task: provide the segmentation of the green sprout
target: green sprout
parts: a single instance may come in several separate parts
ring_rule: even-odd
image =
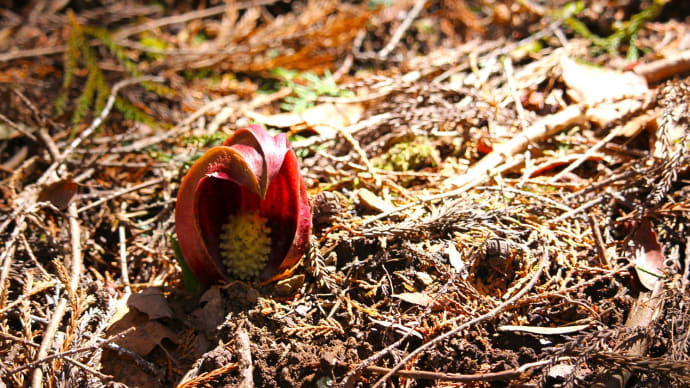
[[[279,68],[272,71],[272,75],[281,80],[282,85],[289,87],[293,91],[294,95],[286,97],[281,105],[282,110],[297,112],[303,111],[313,106],[319,96],[330,96],[335,97],[352,95],[350,91],[340,89],[336,83],[330,71],[326,70],[322,78],[311,72],[300,72],[283,68]]]

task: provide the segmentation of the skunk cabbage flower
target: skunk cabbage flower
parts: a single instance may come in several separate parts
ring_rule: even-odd
[[[193,273],[202,284],[209,285],[229,278],[247,280],[267,280],[296,264],[306,250],[311,229],[311,213],[306,191],[299,169],[294,151],[290,149],[285,133],[273,137],[263,128],[256,124],[237,131],[220,146],[211,148],[193,164],[182,182],[178,193],[175,214],[176,229],[181,253]]]

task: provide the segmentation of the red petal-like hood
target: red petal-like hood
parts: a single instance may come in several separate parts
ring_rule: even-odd
[[[260,126],[253,125],[239,130],[221,146],[211,148],[192,166],[182,182],[178,193],[175,218],[180,249],[189,267],[201,283],[207,285],[227,279],[221,260],[219,246],[219,236],[222,225],[230,215],[240,212],[257,211],[268,220],[271,231],[271,253],[267,264],[260,276],[261,280],[266,280],[297,263],[307,248],[311,226],[311,213],[305,187],[297,164],[297,160],[283,133],[273,137]]]

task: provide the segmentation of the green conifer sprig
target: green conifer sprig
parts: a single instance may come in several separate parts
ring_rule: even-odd
[[[111,33],[106,30],[94,27],[84,26],[83,29],[85,34],[97,39],[102,42],[109,51],[127,71],[130,74],[135,77],[142,76],[143,74],[138,68],[137,64],[131,60],[123,47],[115,42],[112,38]],[[164,85],[148,81],[141,83],[142,87],[158,95],[165,96],[172,96],[176,93],[174,90]]]
[[[146,124],[150,126],[161,126],[165,127],[169,125],[162,123],[158,122],[149,115],[129,102],[121,98],[117,97],[114,104],[115,108],[122,113],[125,119],[134,121]]]
[[[103,109],[112,89],[107,83],[99,66],[97,53],[89,41],[93,38],[103,44],[132,77],[141,76],[136,63],[129,58],[126,51],[112,39],[111,35],[107,30],[87,26],[83,26],[78,23],[71,10],[68,14],[71,30],[67,40],[67,49],[64,55],[64,74],[62,90],[55,103],[55,109],[58,114],[63,114],[68,101],[70,88],[75,80],[75,75],[79,65],[83,65],[88,73],[81,93],[76,101],[71,121],[75,129],[93,107],[94,112],[99,112]],[[156,120],[135,106],[118,97],[115,102],[115,109],[121,112],[126,119],[142,122],[150,125],[161,126]],[[165,96],[174,95],[174,90],[163,85],[151,82],[141,83],[144,88],[158,95]]]
[[[586,25],[574,16],[569,15],[564,19],[564,23],[572,29],[577,34],[590,41],[593,45],[610,53],[615,53],[625,42],[629,43],[627,56],[631,61],[637,58],[637,47],[635,43],[639,30],[648,22],[652,20],[660,14],[668,0],[654,0],[651,5],[631,17],[629,21],[625,21],[614,26],[613,33],[607,37],[600,37],[589,30]],[[568,4],[564,9],[574,9],[576,14],[584,8],[584,3],[580,1]]]

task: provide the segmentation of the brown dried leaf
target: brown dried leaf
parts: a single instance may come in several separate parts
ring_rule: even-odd
[[[146,314],[140,312],[135,309],[130,309],[126,306],[122,306],[122,310],[115,315],[122,316],[113,322],[106,332],[109,336],[115,335],[131,328],[135,329],[129,331],[122,337],[114,341],[119,345],[133,351],[142,356],[146,356],[164,339],[168,339],[177,344],[179,340],[177,333],[158,321],[150,320]]]
[[[400,299],[408,303],[422,306],[426,306],[425,307],[434,302],[434,299],[424,293],[420,292],[408,292],[406,293],[394,294],[393,297]]]
[[[363,188],[358,190],[357,194],[360,204],[365,208],[372,211],[379,212],[383,212],[391,210],[394,207],[390,203],[379,197],[375,194],[368,190]]]
[[[193,311],[192,315],[196,320],[203,331],[209,335],[213,335],[216,331],[217,326],[223,323],[226,314],[223,306],[223,302],[220,288],[216,287],[212,287],[203,294],[200,299],[200,307]]]
[[[635,260],[635,270],[642,285],[648,290],[653,290],[657,282],[664,277],[665,259],[660,243],[650,221],[645,219],[638,228],[631,241],[631,246]]]
[[[66,209],[68,205],[76,193],[78,185],[70,178],[67,178],[48,185],[41,190],[38,196],[38,202],[49,202],[59,209],[62,210]]]
[[[138,293],[130,295],[127,301],[127,306],[132,307],[141,312],[147,315],[149,319],[169,318],[173,318],[173,313],[166,299],[159,288],[155,287],[150,287]]]

